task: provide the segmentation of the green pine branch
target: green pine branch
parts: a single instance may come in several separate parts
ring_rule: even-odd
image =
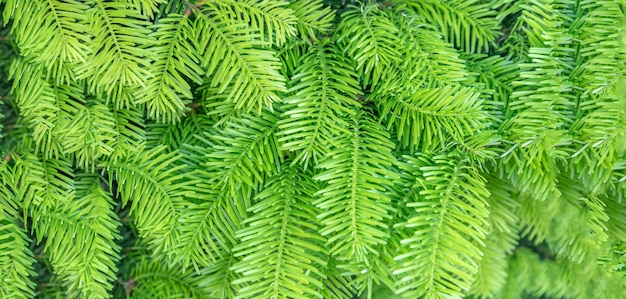
[[[333,141],[333,148],[317,166],[321,171],[313,178],[325,183],[325,187],[317,192],[318,199],[314,203],[322,212],[317,216],[322,226],[320,234],[328,238],[327,242],[331,254],[341,260],[361,262],[368,264],[371,257],[378,254],[374,246],[386,244],[386,240],[389,236],[387,221],[392,211],[391,198],[387,192],[397,175],[389,169],[396,161],[391,153],[393,144],[384,128],[374,120],[370,111],[358,108],[353,115],[346,119],[348,132],[347,136],[337,136]]]

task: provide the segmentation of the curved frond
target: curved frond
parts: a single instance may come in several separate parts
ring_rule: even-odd
[[[148,17],[148,19],[152,19],[154,15],[159,9],[159,5],[167,1],[165,0],[129,0],[129,4],[131,4],[136,10],[141,12],[144,16]]]
[[[378,4],[368,4],[360,7],[351,6],[349,10],[342,14],[342,19],[338,26],[336,34],[338,42],[346,53],[356,61],[356,69],[363,78],[363,86],[376,85],[384,74],[386,68],[399,61],[400,55],[399,49],[400,41],[398,37],[398,29],[387,17],[381,10]]]
[[[240,277],[240,274],[236,273],[232,268],[234,264],[238,262],[241,258],[234,257],[235,253],[232,250],[228,255],[216,262],[201,270],[200,274],[203,278],[201,284],[213,292],[211,298],[230,299],[235,297],[241,287],[246,285],[244,284],[237,284],[231,283]]]
[[[12,85],[11,93],[15,95],[15,102],[19,110],[20,115],[29,123],[29,126],[32,130],[32,137],[35,142],[35,151],[43,153],[45,157],[59,156],[62,152],[62,146],[55,130],[58,121],[62,119],[60,115],[62,111],[55,89],[53,84],[45,80],[45,75],[41,66],[21,59],[15,59],[11,65],[10,76],[16,83]]]
[[[195,145],[202,143],[196,136],[208,131],[213,131],[214,121],[208,116],[204,114],[193,114],[184,118],[180,123],[175,124],[151,123],[147,124],[145,133],[146,141],[146,147],[151,148],[163,145],[167,146],[168,150],[172,151],[180,149],[185,145]]]
[[[119,158],[125,158],[129,155],[132,155],[136,149],[141,148],[143,145],[146,133],[142,117],[142,112],[135,109],[112,109],[114,124],[114,128],[117,137],[111,146],[114,150],[107,160],[111,160],[113,161]]]
[[[348,134],[337,137],[333,141],[334,146],[316,166],[321,170],[314,178],[326,183],[325,187],[317,192],[318,199],[313,203],[322,211],[318,218],[323,227],[320,231],[321,235],[327,237],[331,255],[346,260],[368,263],[368,259],[377,254],[376,245],[385,244],[388,237],[387,219],[391,217],[390,213],[393,209],[390,203],[391,198],[386,191],[398,176],[389,169],[396,161],[391,153],[393,144],[384,128],[374,120],[370,112],[366,110],[357,110],[355,114],[346,119]]]
[[[324,238],[317,233],[316,215],[318,211],[312,207],[313,197],[317,188],[309,173],[303,172],[296,166],[287,166],[267,183],[266,188],[257,195],[255,204],[249,210],[251,216],[243,222],[247,225],[236,233],[241,241],[234,248],[235,256],[241,256],[241,260],[231,268],[236,272],[243,276],[231,283],[235,284],[244,283],[235,298],[306,298],[319,297],[318,291],[322,286],[321,280],[322,276],[321,269],[326,266],[324,251]]]
[[[137,104],[146,104],[148,117],[163,122],[177,122],[187,110],[185,106],[193,97],[191,87],[186,80],[190,80],[197,84],[201,84],[203,72],[199,65],[198,51],[193,40],[196,36],[192,24],[187,15],[170,14],[160,20],[150,28],[154,30],[150,37],[157,42],[148,49],[153,55],[153,61],[148,70],[153,76],[148,79],[144,87],[140,88],[135,94]]]
[[[297,18],[296,23],[296,28],[300,37],[303,39],[314,39],[319,33],[326,33],[331,30],[335,16],[334,11],[327,6],[325,6],[322,0],[299,0],[295,1],[289,1],[288,8],[292,9],[294,14]]]
[[[134,155],[113,161],[102,162],[103,167],[111,174],[109,179],[117,181],[119,185],[117,189],[118,194],[121,198],[123,206],[132,201],[130,213],[138,229],[140,237],[145,238],[155,253],[163,253],[162,258],[177,244],[180,237],[177,222],[179,211],[185,203],[184,197],[194,193],[188,187],[195,184],[195,180],[186,178],[186,174],[179,171],[186,166],[179,163],[181,155],[176,152],[165,153],[166,146],[161,146],[151,149],[140,149],[135,151]]]
[[[251,29],[260,33],[260,40],[264,42],[267,39],[270,45],[282,46],[289,37],[295,36],[296,31],[295,29],[296,17],[293,10],[289,9],[289,2],[266,0],[213,0],[202,3],[216,11],[221,15],[232,21],[240,21],[248,25]]]
[[[117,272],[116,264],[119,259],[119,247],[115,240],[120,238],[117,231],[119,221],[116,214],[112,210],[112,200],[109,194],[101,188],[99,176],[94,175],[78,175],[75,179],[75,192],[68,198],[48,205],[31,213],[38,218],[33,225],[40,242],[43,235],[47,237],[44,248],[55,271],[63,282],[68,296],[74,298],[108,298]]]
[[[485,180],[469,160],[454,153],[443,154],[420,154],[416,157],[404,156],[408,163],[400,164],[405,176],[405,184],[419,186],[420,191],[414,193],[413,201],[406,204],[415,210],[408,221],[396,225],[397,229],[406,230],[411,236],[401,241],[402,246],[408,247],[407,252],[394,257],[400,267],[393,273],[400,276],[396,283],[398,293],[408,298],[445,298],[449,296],[462,296],[470,287],[478,270],[477,263],[482,255],[481,248],[487,231],[489,210],[487,206],[487,199],[489,192],[485,186]]]
[[[278,120],[277,113],[264,109],[259,116],[249,115],[244,115],[240,118],[234,118],[228,121],[219,131],[204,135],[214,141],[212,151],[207,155],[206,170],[212,177],[211,181],[218,185],[228,194],[235,195],[238,189],[246,187],[256,189],[266,176],[271,176],[279,171],[279,166],[283,159],[282,155],[279,151],[279,143],[276,137],[276,132],[278,128]]]
[[[440,87],[451,84],[455,85],[460,84],[466,85],[471,77],[466,68],[466,62],[460,57],[459,53],[450,43],[446,42],[441,34],[433,26],[428,26],[424,18],[409,10],[401,9],[387,12],[392,22],[399,28],[399,37],[403,46],[401,49],[403,61],[398,64],[399,69],[390,69],[390,75],[403,77],[397,89],[405,88]],[[390,81],[387,75],[386,82]],[[396,89],[391,92],[398,92]]]
[[[495,121],[495,128],[499,128],[506,117],[510,117],[509,105],[510,97],[513,92],[513,88],[512,83],[518,78],[519,74],[518,65],[509,59],[498,56],[475,55],[467,57],[468,69],[477,75],[476,80],[485,86],[480,92],[489,98],[494,109],[489,112]]]
[[[134,281],[135,285],[129,298],[181,298],[200,299],[211,298],[212,290],[203,284],[203,278],[192,271],[184,272],[180,267],[169,267],[162,262],[144,257],[136,264],[131,273],[131,278]]]
[[[293,93],[283,101],[284,118],[279,123],[279,141],[283,143],[281,149],[296,152],[296,156],[292,163],[303,163],[307,166],[310,160],[316,162],[330,151],[334,138],[350,133],[345,129],[347,125],[343,116],[353,114],[351,108],[360,105],[356,100],[360,92],[353,68],[338,51],[331,41],[325,40],[314,44],[300,60],[300,64],[291,79],[289,92]]]
[[[568,148],[563,147],[569,143],[566,127],[570,125],[573,119],[572,107],[575,101],[572,95],[572,85],[567,76],[572,70],[572,50],[569,46],[572,42],[572,36],[568,34],[563,21],[566,17],[563,12],[552,13],[550,4],[537,1],[531,7],[523,6],[530,11],[519,18],[526,18],[526,22],[532,26],[533,30],[527,30],[529,43],[528,60],[519,63],[519,78],[513,82],[513,92],[510,96],[509,108],[513,115],[502,130],[504,137],[511,146],[503,155],[503,161],[508,169],[510,180],[521,192],[540,200],[560,195],[555,181],[559,172],[556,165],[557,161],[567,156]]]
[[[518,197],[520,204],[520,223],[523,228],[520,235],[526,236],[537,244],[545,242],[552,253],[560,257],[578,263],[591,259],[605,250],[607,237],[607,224],[608,218],[604,210],[604,203],[594,196],[587,196],[579,190],[576,185],[566,178],[559,177],[560,184],[559,188],[562,193],[562,197],[553,197],[540,201],[527,196]]]
[[[264,107],[271,107],[273,102],[280,102],[279,92],[285,92],[285,79],[280,73],[280,62],[276,57],[274,51],[266,48],[269,44],[263,38],[261,34],[241,21],[231,19],[230,15],[210,6],[205,8],[196,20],[197,32],[199,32],[198,49],[203,49],[201,65],[210,78],[209,87],[218,87],[218,94],[227,91],[226,102],[235,104],[235,109],[249,112],[255,109],[258,115]]]
[[[211,184],[197,184],[199,203],[189,204],[186,208],[180,211],[180,216],[178,220],[180,224],[180,237],[177,242],[176,246],[173,250],[176,254],[176,260],[182,264],[184,268],[191,266],[198,271],[203,271],[200,267],[218,267],[216,263],[221,263],[232,254],[232,247],[237,243],[236,232],[243,227],[242,223],[247,217],[246,208],[250,206],[250,194],[240,193],[228,196]],[[204,172],[200,171],[193,176],[208,180],[208,175]],[[224,269],[218,271],[231,271]]]
[[[581,25],[581,30],[582,48],[579,52],[587,59],[586,63],[582,64],[582,71],[581,75],[582,81],[580,85],[584,88],[586,93],[602,96],[612,92],[615,84],[625,73],[623,65],[626,53],[623,42],[626,32],[618,24],[624,24],[623,16],[625,4],[616,1],[604,0],[597,1],[585,0],[580,3],[580,8],[588,10]]]
[[[21,157],[16,159],[16,163],[24,173],[20,184],[25,184],[28,186],[27,195],[23,200],[23,208],[25,213],[30,213],[36,209],[48,209],[58,202],[62,202],[73,196],[74,184],[74,176],[71,161],[66,158],[52,158],[44,159],[31,153],[24,153]],[[40,242],[41,238],[36,241]]]
[[[88,7],[82,1],[68,0],[34,0],[27,3],[19,3],[13,16],[14,20],[11,29],[12,33],[16,36],[16,42],[22,56],[29,57],[33,62],[44,64],[48,74],[53,74],[53,78],[61,79],[64,71],[53,69],[57,66],[68,67],[68,63],[85,62],[90,50],[87,45],[90,39],[87,33],[86,18],[84,13]]]
[[[35,261],[33,254],[29,247],[31,241],[28,237],[25,230],[13,222],[7,215],[0,204],[0,252],[3,252],[0,256],[0,281],[2,286],[0,289],[0,297],[5,298],[17,298],[21,299],[32,298],[35,296],[35,283],[30,279],[37,274],[33,271],[33,265]],[[0,200],[2,200],[2,195],[0,189]]]
[[[300,65],[300,60],[309,50],[311,43],[309,40],[304,40],[293,38],[277,51],[276,55],[281,62],[282,67],[281,72],[286,78],[290,78],[294,75],[296,70]]]
[[[145,67],[150,65],[151,51],[146,47],[153,43],[148,26],[151,25],[140,12],[130,7],[126,0],[118,1],[91,0],[86,2],[91,7],[84,13],[90,22],[88,31],[93,37],[90,43],[91,53],[86,62],[81,64],[76,69],[77,78],[84,79],[89,83],[89,90],[94,93],[101,94],[101,93],[112,94],[116,86],[132,87],[145,86],[145,80],[152,75]]]
[[[497,298],[504,288],[507,280],[508,272],[509,257],[513,252],[518,244],[519,234],[519,220],[517,213],[519,210],[519,204],[513,196],[511,188],[502,180],[493,176],[487,176],[487,182],[486,186],[489,191],[490,195],[487,200],[489,205],[490,215],[489,214],[490,231],[485,239],[485,245],[482,250],[484,254],[480,262],[477,275],[468,293],[476,296],[479,298]]]
[[[399,140],[403,146],[411,149],[432,150],[445,144],[448,138],[459,140],[466,136],[473,134],[484,126],[486,115],[482,110],[482,101],[477,93],[471,88],[450,85],[442,87],[417,89],[415,92],[382,97],[377,103],[381,117],[387,124],[388,129],[395,128]]]
[[[327,266],[322,269],[324,277],[322,281],[324,288],[320,292],[320,293],[324,299],[328,298],[337,299],[353,299],[357,291],[354,280],[346,275],[342,275],[341,270],[337,267],[341,265],[331,256],[327,256]]]
[[[408,0],[407,4],[418,12],[417,13],[425,18],[428,23],[435,24],[449,42],[469,53],[474,53],[487,52],[490,45],[494,43],[496,38],[500,36],[500,24],[496,18],[497,11],[491,9],[492,4],[486,1],[472,0],[445,0],[441,1],[435,0],[425,0],[414,1]]]
[[[72,112],[71,117],[63,126],[59,135],[64,149],[64,154],[74,154],[76,166],[93,172],[98,161],[101,158],[109,156],[113,153],[116,140],[119,138],[119,133],[116,129],[116,121],[114,113],[105,105],[96,103],[88,107],[78,104],[75,111],[67,111]]]

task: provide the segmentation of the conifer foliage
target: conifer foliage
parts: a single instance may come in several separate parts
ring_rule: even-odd
[[[626,0],[426,0],[352,1],[294,0],[0,0],[0,130],[0,298],[611,298],[626,298]]]

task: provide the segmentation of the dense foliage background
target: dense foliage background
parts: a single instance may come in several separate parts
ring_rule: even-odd
[[[626,36],[626,1],[620,0],[408,0],[363,2],[307,0],[291,1],[265,0],[0,0],[3,27],[0,31],[0,123],[0,298],[347,298],[626,298],[626,139]]]

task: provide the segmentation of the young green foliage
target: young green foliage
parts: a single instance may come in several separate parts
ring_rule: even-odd
[[[294,0],[0,0],[0,124],[0,297],[17,298],[370,298],[625,298],[626,240],[626,35],[625,0],[439,0],[402,1]]]

